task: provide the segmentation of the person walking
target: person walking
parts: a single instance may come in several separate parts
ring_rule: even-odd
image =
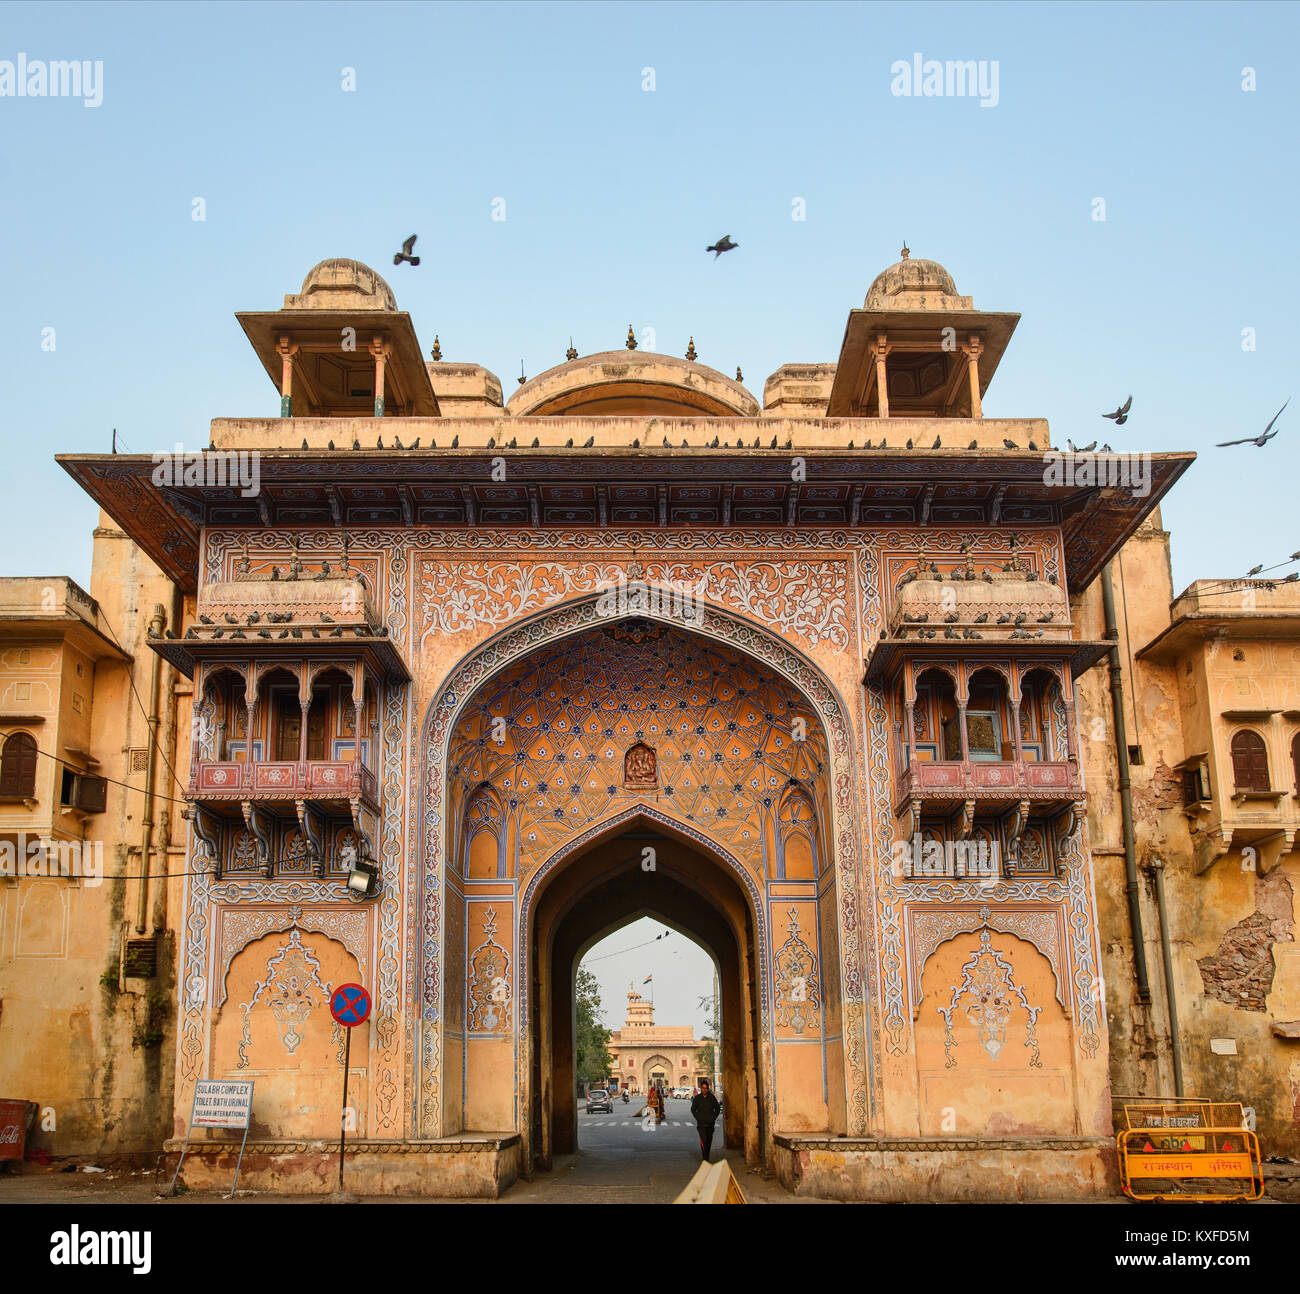
[[[720,1109],[720,1103],[712,1093],[709,1079],[700,1079],[699,1090],[691,1101],[691,1113],[697,1124],[703,1162],[710,1162],[711,1145],[715,1126]]]

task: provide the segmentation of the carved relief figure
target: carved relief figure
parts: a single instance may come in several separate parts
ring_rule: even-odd
[[[654,789],[657,785],[657,760],[655,751],[643,743],[638,742],[629,748],[625,757],[624,779],[625,789]]]

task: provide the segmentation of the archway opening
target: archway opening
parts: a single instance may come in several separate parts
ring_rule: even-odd
[[[712,953],[685,929],[667,924],[656,914],[643,914],[627,920],[595,939],[581,956],[574,981],[574,1046],[577,1108],[576,1139],[579,1151],[607,1166],[608,1162],[647,1163],[650,1150],[657,1167],[678,1170],[693,1163],[699,1148],[690,1104],[704,1079],[720,1095],[720,976]],[[720,1149],[722,1136],[713,1138]]]
[[[530,1049],[529,1152],[535,1167],[550,1168],[555,1155],[573,1153],[578,1147],[575,979],[583,954],[604,936],[645,915],[686,934],[709,952],[716,966],[722,1022],[720,1064],[723,1108],[717,1137],[724,1147],[743,1151],[751,1164],[763,1160],[769,1130],[759,1018],[758,966],[760,959],[751,904],[728,864],[712,851],[649,818],[639,818],[567,862],[551,876],[536,900],[531,930],[533,981],[530,987]],[[657,1046],[636,1073],[642,1099],[655,1059],[681,1061]],[[672,1067],[660,1065],[667,1080]]]

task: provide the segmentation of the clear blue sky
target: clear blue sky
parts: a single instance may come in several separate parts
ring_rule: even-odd
[[[729,373],[740,364],[753,391],[783,361],[835,360],[848,311],[907,238],[914,255],[940,259],[979,308],[1021,311],[1024,317],[984,406],[987,415],[1048,416],[1058,442],[1106,437],[1117,447],[1201,451],[1164,513],[1175,534],[1175,580],[1232,575],[1300,548],[1294,517],[1300,399],[1267,449],[1213,450],[1212,442],[1257,431],[1297,387],[1297,147],[1299,10],[1294,4],[869,6],[854,4],[101,5],[0,5],[0,58],[103,60],[103,106],[58,99],[0,98],[1,427],[8,450],[1,573],[88,575],[93,507],[51,460],[56,451],[107,451],[113,426],[133,451],[206,444],[212,416],[276,415],[279,401],[232,315],[236,310],[276,308],[316,260],[341,254],[370,262],[390,279],[427,352],[438,332],[446,358],[485,363],[512,389],[521,359],[530,376],[561,360],[571,335],[582,353],[621,346],[628,325],[656,329],[656,349],[680,354],[693,333],[702,361]],[[999,103],[892,95],[892,62],[924,58],[997,60]],[[415,230],[423,265],[393,269],[391,252]],[[1098,418],[1132,391],[1135,414],[1122,430]],[[702,248],[726,232],[741,246],[716,263]],[[1256,68],[1257,91],[1242,92],[1242,67]],[[1257,351],[1242,352],[1242,328],[1257,329]],[[356,92],[341,90],[342,68],[356,68]],[[56,328],[56,351],[41,351],[44,327]],[[807,221],[791,220],[793,199],[806,199]],[[1093,198],[1106,199],[1106,222],[1091,219]],[[207,221],[191,220],[193,198],[205,199]],[[506,221],[490,220],[495,197],[506,199]]]

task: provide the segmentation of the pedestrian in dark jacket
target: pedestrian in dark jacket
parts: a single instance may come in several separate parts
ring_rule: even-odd
[[[699,1090],[691,1101],[691,1114],[697,1124],[703,1162],[710,1161],[711,1146],[715,1126],[720,1110],[720,1103],[713,1094],[708,1079],[700,1079]]]

